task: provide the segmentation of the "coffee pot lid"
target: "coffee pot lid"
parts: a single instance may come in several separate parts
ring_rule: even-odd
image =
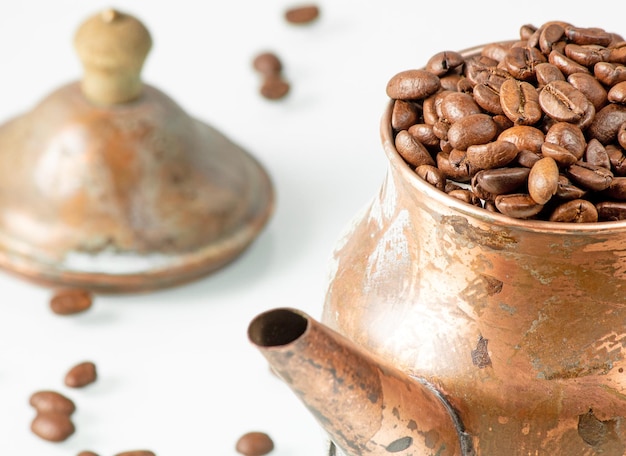
[[[108,9],[86,20],[76,31],[74,45],[85,69],[82,81],[70,83],[55,90],[31,110],[0,125],[0,267],[43,285],[82,287],[101,292],[128,292],[158,289],[194,280],[225,266],[245,250],[268,222],[274,207],[274,193],[271,178],[255,158],[213,127],[187,114],[176,102],[156,88],[142,82],[140,72],[152,43],[149,30],[133,16],[113,9]]]

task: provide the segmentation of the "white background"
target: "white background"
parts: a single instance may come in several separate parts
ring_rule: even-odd
[[[283,21],[283,10],[297,3],[283,0],[174,1],[118,0],[115,4],[99,0],[2,0],[0,15],[0,120],[28,110],[53,89],[81,77],[81,68],[71,43],[75,30],[85,18],[111,5],[139,17],[153,33],[154,45],[143,70],[143,80],[165,91],[190,113],[216,127],[259,159],[272,177],[277,194],[276,209],[269,224],[249,250],[234,263],[207,278],[182,287],[143,295],[97,296],[90,312],[72,317],[53,316],[48,307],[51,291],[0,273],[0,456],[71,456],[88,448],[104,456],[132,449],[150,449],[160,456],[205,455],[235,456],[234,444],[241,433],[261,429],[274,437],[276,456],[322,456],[326,439],[312,417],[289,389],[270,373],[264,359],[247,339],[247,325],[259,313],[274,307],[293,306],[320,317],[326,283],[327,264],[335,244],[349,222],[377,192],[387,168],[379,140],[378,123],[386,102],[385,85],[397,71],[422,66],[433,53],[449,49],[458,50],[496,40],[515,39],[522,24],[540,25],[549,20],[564,20],[580,26],[596,26],[625,35],[624,8],[619,2],[599,3],[583,8],[576,2],[525,1],[523,6],[501,1],[474,2],[399,0],[376,1],[320,0],[321,16],[315,24],[297,27]],[[63,443],[46,443],[28,430],[34,413],[28,404],[29,395],[40,389],[55,389],[67,395],[77,403],[76,433]],[[250,66],[254,55],[268,49],[280,55],[293,90],[285,100],[271,102],[258,96],[259,77]],[[97,383],[81,390],[70,390],[62,385],[66,369],[84,359],[96,362],[100,376]]]

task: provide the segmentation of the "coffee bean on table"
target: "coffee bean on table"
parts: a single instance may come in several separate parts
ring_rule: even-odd
[[[43,390],[33,393],[30,397],[29,402],[32,407],[36,409],[38,413],[55,412],[62,413],[69,416],[75,412],[76,407],[73,401],[60,393],[49,390]]]
[[[72,388],[80,388],[88,385],[96,381],[97,377],[97,372],[95,364],[90,361],[85,361],[73,366],[66,374],[64,380],[65,385]]]
[[[76,288],[58,289],[52,296],[49,305],[52,312],[58,315],[71,315],[83,312],[91,308],[93,301],[92,293],[88,290]]]
[[[60,442],[65,440],[71,436],[75,431],[75,427],[71,420],[69,415],[65,413],[54,411],[39,412],[31,424],[31,429],[34,434],[45,440],[56,442]]]
[[[100,456],[96,453],[91,451],[82,451],[75,456]]]
[[[320,7],[314,4],[307,5],[295,6],[287,9],[284,14],[286,21],[292,24],[307,24],[312,22],[318,18],[320,14]]]
[[[253,60],[253,65],[254,69],[260,73],[265,76],[280,74],[283,68],[282,63],[279,57],[273,52],[268,51],[258,54]]]
[[[266,98],[272,100],[277,100],[282,98],[286,96],[290,90],[290,84],[284,79],[279,75],[271,75],[265,78],[261,86],[260,91],[261,95]]]
[[[274,448],[274,442],[267,433],[261,432],[248,432],[239,438],[236,444],[236,451],[245,456],[262,456],[271,452]]]

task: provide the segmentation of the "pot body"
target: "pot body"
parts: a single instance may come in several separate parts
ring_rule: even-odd
[[[334,250],[322,321],[326,324],[410,375],[420,376],[435,384],[455,409],[472,439],[476,455],[626,455],[626,277],[626,222],[571,224],[531,220],[517,220],[463,203],[444,194],[416,176],[395,151],[390,122],[391,104],[380,122],[383,147],[390,163],[387,174],[379,193],[354,221]]]

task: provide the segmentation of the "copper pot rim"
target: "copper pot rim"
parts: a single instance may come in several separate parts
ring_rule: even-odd
[[[508,227],[537,232],[546,232],[562,234],[607,234],[611,232],[626,232],[626,220],[584,223],[553,222],[544,220],[518,219],[498,213],[494,213],[472,205],[450,196],[431,185],[418,176],[401,157],[395,147],[391,122],[391,118],[394,100],[389,100],[380,121],[380,135],[385,154],[391,166],[398,171],[403,178],[413,187],[422,194],[440,204],[446,206],[466,216],[495,226]],[[515,40],[504,40],[467,48],[459,52],[466,57],[478,53],[488,44],[501,43],[505,44]]]

